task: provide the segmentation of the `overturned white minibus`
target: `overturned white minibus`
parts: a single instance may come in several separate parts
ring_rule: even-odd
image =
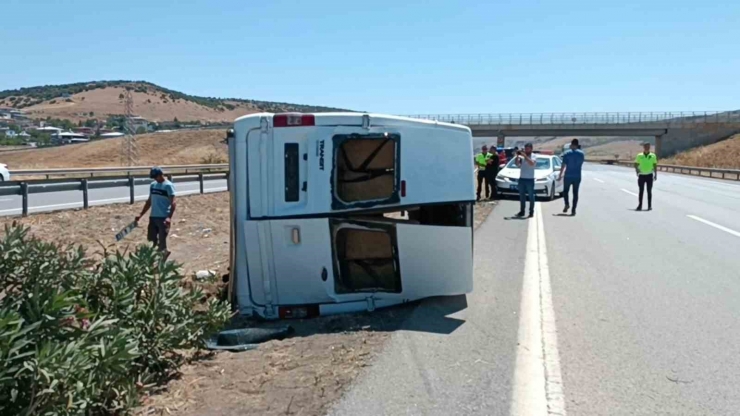
[[[241,313],[269,318],[305,317],[342,312],[369,310],[432,296],[465,294],[472,290],[474,185],[471,131],[463,126],[382,115],[354,113],[284,114],[259,113],[238,118],[229,139],[231,210],[231,243],[230,294]]]

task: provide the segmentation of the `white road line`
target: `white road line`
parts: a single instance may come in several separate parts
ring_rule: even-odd
[[[606,183],[602,180],[597,178],[593,178],[594,180],[600,183]]]
[[[733,230],[723,226],[704,219],[693,215],[687,215],[687,217],[700,222],[720,230],[724,231],[737,237],[740,237],[740,232]]]
[[[622,188],[621,190],[626,193],[631,195],[639,197],[639,195],[638,194]]]
[[[510,414],[514,416],[566,415],[564,395],[557,343],[556,322],[552,302],[550,280],[542,215],[541,204],[536,204],[535,218],[529,222],[524,274],[521,298],[517,351],[512,400]]]

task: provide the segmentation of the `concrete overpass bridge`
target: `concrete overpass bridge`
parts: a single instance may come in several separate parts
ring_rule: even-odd
[[[506,136],[620,136],[624,137],[645,136],[655,136],[656,152],[659,156],[671,154],[689,147],[712,143],[740,131],[740,110],[720,112],[664,112],[544,113],[492,114],[457,114],[413,115],[409,117],[462,124],[470,127],[474,137],[497,137],[499,143],[504,143]]]

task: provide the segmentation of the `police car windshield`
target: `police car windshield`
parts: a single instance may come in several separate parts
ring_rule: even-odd
[[[538,170],[546,170],[550,169],[551,163],[550,158],[537,157],[535,169]],[[512,169],[520,169],[516,164],[516,157],[508,163],[506,167]]]

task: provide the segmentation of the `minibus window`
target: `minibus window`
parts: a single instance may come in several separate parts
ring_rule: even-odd
[[[382,292],[401,293],[401,282],[397,262],[393,236],[388,230],[344,227],[337,230],[335,236],[335,254],[339,272],[336,276],[335,283],[335,293],[340,294],[363,292]]]
[[[379,135],[370,139],[364,136],[344,136],[335,153],[335,197],[344,204],[349,204],[368,201],[387,201],[397,196],[397,173],[396,169],[397,161],[397,136],[391,137]]]
[[[285,143],[284,148],[284,176],[285,180],[284,195],[284,200],[287,202],[294,202],[299,201],[299,143]]]

